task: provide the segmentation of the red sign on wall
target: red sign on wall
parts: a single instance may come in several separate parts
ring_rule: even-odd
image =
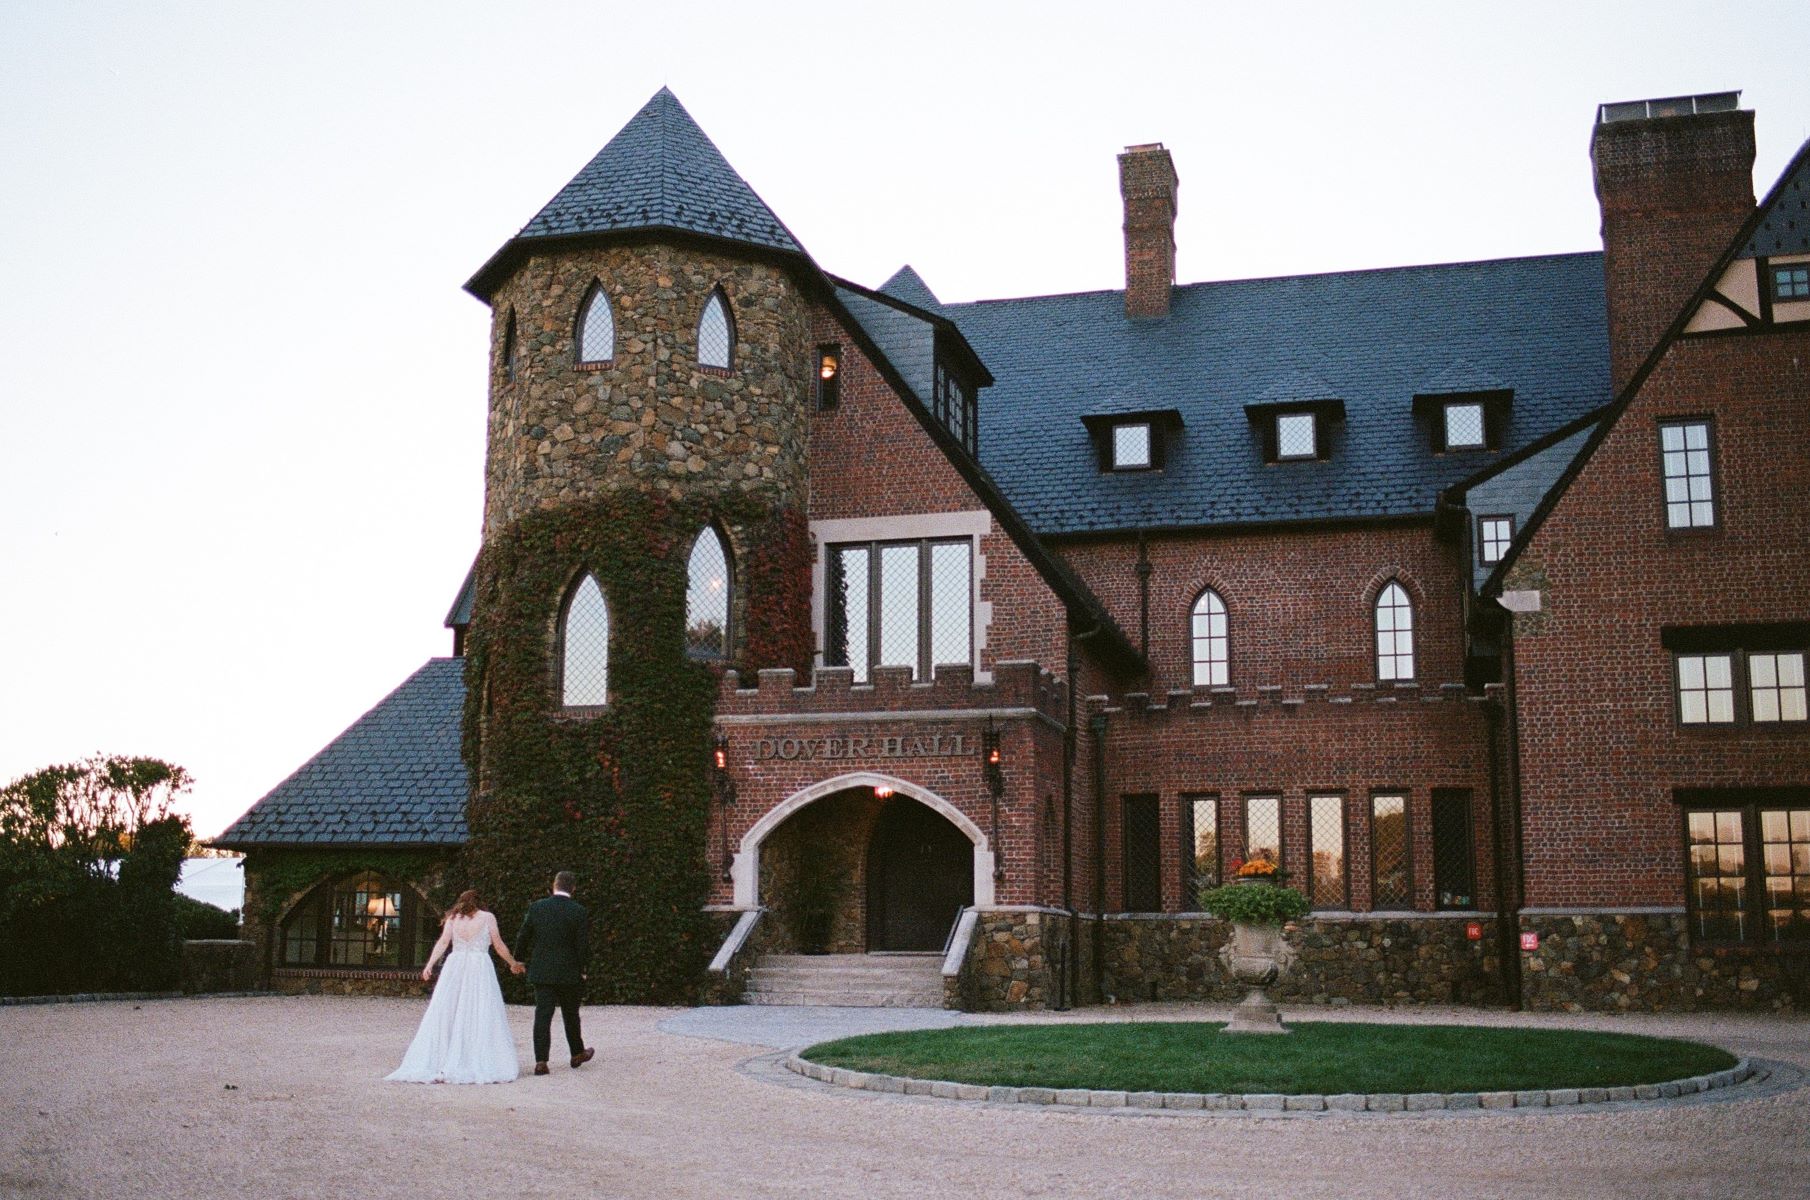
[[[1524,951],[1534,951],[1539,949],[1539,934],[1535,932],[1521,932],[1520,937],[1520,949]]]
[[[1475,941],[1481,940],[1483,935],[1483,930],[1480,922],[1473,921],[1466,924],[1466,935],[1468,940]]]

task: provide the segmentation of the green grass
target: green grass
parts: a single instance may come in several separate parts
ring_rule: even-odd
[[[866,1035],[819,1044],[802,1053],[811,1062],[861,1071],[988,1085],[1178,1092],[1234,1093],[1465,1092],[1617,1086],[1659,1082],[1725,1069],[1738,1061],[1724,1050],[1688,1041],[1616,1033],[1524,1028],[1302,1022],[1284,1036],[1225,1035],[1214,1023],[1134,1023],[988,1026]]]

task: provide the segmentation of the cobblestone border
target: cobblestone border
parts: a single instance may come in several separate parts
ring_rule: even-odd
[[[992,1086],[920,1079],[826,1067],[794,1053],[785,1057],[782,1064],[793,1073],[827,1084],[873,1092],[997,1103],[1064,1106],[1068,1108],[1272,1112],[1414,1113],[1449,1110],[1497,1110],[1562,1108],[1581,1104],[1650,1103],[1728,1088],[1752,1080],[1764,1080],[1770,1072],[1746,1059],[1723,1071],[1660,1083],[1613,1087],[1453,1093],[1239,1094],[1146,1092],[1114,1090]]]
[[[240,998],[271,996],[281,994],[270,991],[241,991],[188,993],[176,992],[128,992],[86,993],[39,996],[0,996],[0,1008],[42,1005],[128,1001],[136,1003],[142,1002],[185,999]]]

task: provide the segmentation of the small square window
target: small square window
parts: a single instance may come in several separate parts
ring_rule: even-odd
[[[1708,423],[1702,422],[1680,422],[1660,425],[1665,502],[1668,528],[1692,528],[1709,527],[1716,524]]]
[[[1483,405],[1476,402],[1455,402],[1444,405],[1444,440],[1446,449],[1481,448],[1485,446],[1485,430]]]
[[[1775,265],[1770,269],[1773,301],[1797,301],[1810,300],[1810,264]]]
[[[1479,551],[1481,563],[1490,564],[1498,562],[1503,558],[1513,537],[1514,521],[1512,516],[1482,517],[1479,524]]]
[[[1802,721],[1807,720],[1806,697],[1805,658],[1804,653],[1754,653],[1747,656],[1752,721],[1757,722]]]
[[[1677,682],[1679,702],[1679,720],[1685,724],[1729,724],[1735,721],[1732,653],[1681,655],[1677,657]]]
[[[1282,460],[1295,459],[1309,459],[1317,456],[1316,419],[1312,413],[1278,414],[1276,421],[1277,457]]]
[[[1151,425],[1146,422],[1116,424],[1112,429],[1113,469],[1120,470],[1149,469],[1152,465]]]

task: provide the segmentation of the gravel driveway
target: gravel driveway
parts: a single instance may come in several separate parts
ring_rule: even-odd
[[[0,1196],[229,1198],[616,1197],[1191,1197],[1810,1197],[1810,1087],[1779,1090],[1754,1098],[1616,1112],[1494,1113],[1480,1119],[1357,1117],[1258,1120],[1190,1114],[1134,1116],[886,1097],[825,1087],[775,1069],[770,1048],[880,1026],[884,1013],[587,1008],[584,1028],[600,1054],[587,1068],[483,1088],[384,1084],[423,1010],[412,1000],[274,997],[0,1008]],[[1367,1011],[1313,1012],[1338,1019],[1536,1022],[1696,1037],[1748,1055],[1810,1067],[1810,1020],[1778,1017],[1556,1018],[1457,1010]],[[1214,1016],[1223,1009],[1152,1004],[1043,1019],[1167,1019]],[[519,1047],[527,1060],[530,1011],[510,1009]]]

